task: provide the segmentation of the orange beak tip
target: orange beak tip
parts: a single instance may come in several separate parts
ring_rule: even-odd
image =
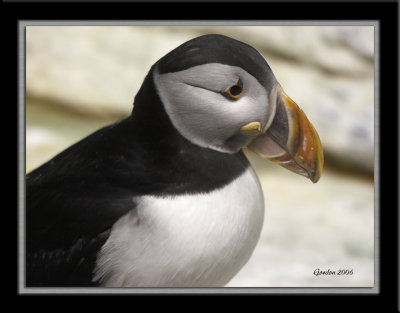
[[[280,94],[277,103],[280,107],[278,119],[275,117],[269,128],[259,136],[254,139],[248,147],[262,157],[270,160],[282,166],[291,171],[308,178],[315,184],[319,181],[322,171],[324,160],[323,151],[320,139],[317,132],[304,113],[291,98],[286,95],[278,85]],[[288,136],[281,136],[286,133]],[[287,122],[283,122],[286,118]]]

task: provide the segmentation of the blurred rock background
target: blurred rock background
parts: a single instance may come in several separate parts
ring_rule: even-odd
[[[374,28],[370,26],[134,26],[84,26],[28,26],[26,30],[26,173],[30,171],[70,145],[101,127],[130,115],[134,97],[152,64],[165,54],[187,40],[206,33],[221,33],[250,44],[263,54],[286,93],[302,108],[319,133],[325,152],[325,168],[319,183],[314,184],[271,163],[260,160],[250,152],[246,152],[259,176],[265,194],[266,208],[265,223],[259,244],[249,262],[227,287],[265,287],[370,287],[374,284]],[[314,276],[313,271],[317,269],[326,270],[353,269],[353,276]]]

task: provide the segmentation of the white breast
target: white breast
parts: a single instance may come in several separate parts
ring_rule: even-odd
[[[144,196],[138,199],[139,205],[115,224],[109,238],[99,253],[95,270],[94,281],[100,282],[102,286],[156,287],[211,286],[224,286],[242,267],[247,262],[253,251],[259,238],[263,222],[264,208],[263,195],[257,178],[250,166],[247,171],[228,185],[220,189],[207,194],[183,195],[167,197]]]

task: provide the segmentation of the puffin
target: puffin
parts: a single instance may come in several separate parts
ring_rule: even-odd
[[[302,110],[282,89],[266,60],[256,49],[245,43],[220,34],[207,34],[187,41],[162,57],[151,67],[134,99],[133,109],[128,117],[98,130],[71,146],[26,175],[25,248],[25,287],[223,287],[236,275],[249,259],[259,239],[264,219],[264,196],[259,180],[242,149],[246,148],[257,154],[315,182],[320,178],[323,165],[323,151],[318,134]]]

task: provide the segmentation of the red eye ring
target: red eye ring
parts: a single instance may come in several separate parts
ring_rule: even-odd
[[[243,86],[240,80],[237,81],[237,82],[225,91],[225,94],[229,96],[230,98],[234,99],[238,99],[242,94],[243,90]]]

